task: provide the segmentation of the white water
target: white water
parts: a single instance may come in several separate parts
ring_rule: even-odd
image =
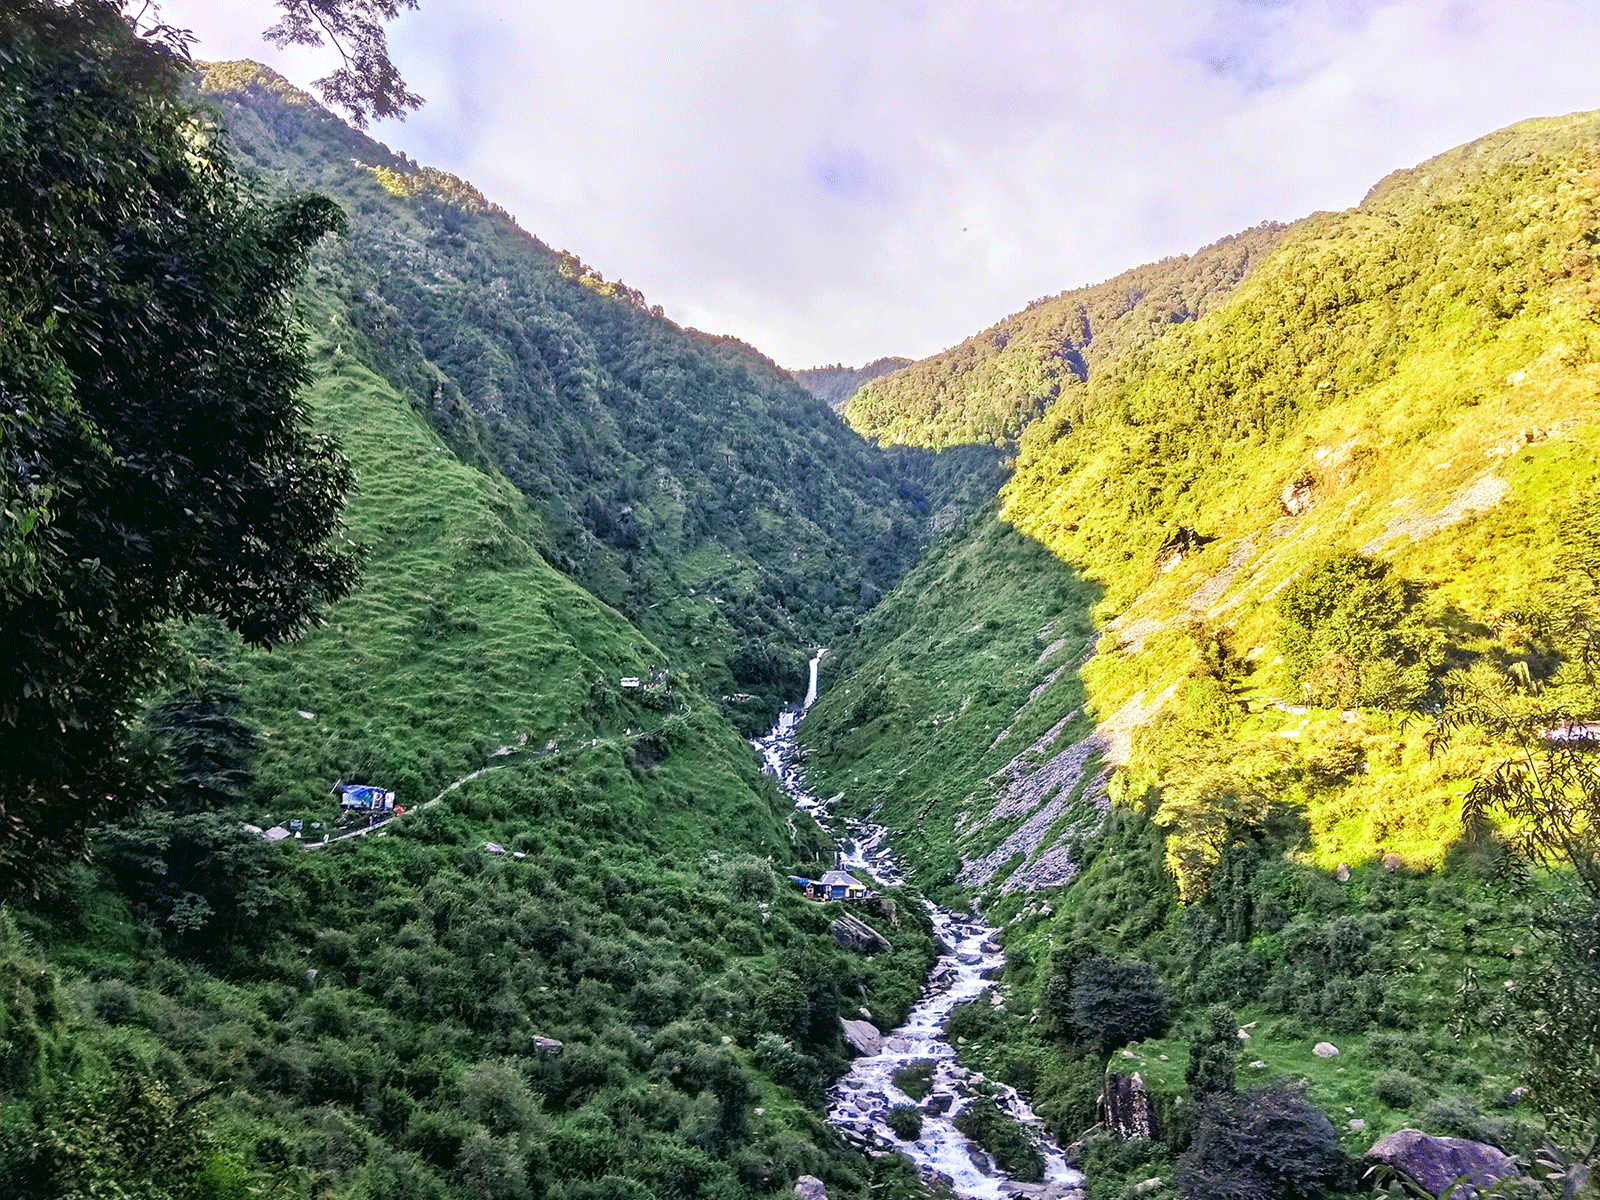
[[[830,1090],[828,1120],[858,1144],[892,1148],[912,1159],[921,1170],[948,1183],[957,1197],[990,1200],[1022,1195],[1042,1197],[1080,1196],[1084,1177],[1069,1165],[1024,1100],[1006,1085],[987,1081],[1005,1110],[1028,1129],[1047,1164],[1042,1184],[1017,1184],[995,1168],[986,1155],[954,1127],[953,1117],[977,1095],[984,1078],[961,1067],[941,1030],[952,1009],[989,991],[1003,966],[1003,954],[994,940],[999,931],[972,914],[961,915],[925,901],[938,939],[951,950],[937,960],[906,1023],[887,1035],[880,1053],[855,1059],[851,1071]],[[904,879],[885,843],[883,826],[845,821],[843,834],[833,830],[827,803],[804,790],[795,743],[797,725],[816,698],[819,665],[825,650],[811,660],[809,685],[803,705],[784,709],[772,730],[754,742],[766,769],[802,809],[839,838],[841,867],[869,874],[881,885],[899,885]],[[934,1063],[933,1089],[920,1106],[892,1084],[894,1071],[919,1060]],[[913,1104],[922,1110],[922,1133],[916,1142],[900,1141],[883,1121],[889,1108]]]

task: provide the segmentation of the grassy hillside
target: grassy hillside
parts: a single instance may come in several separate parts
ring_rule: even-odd
[[[238,62],[208,68],[202,95],[219,109],[240,154],[277,183],[333,195],[351,214],[351,239],[331,267],[364,355],[464,459],[497,468],[527,497],[540,519],[535,544],[546,559],[649,632],[673,665],[700,670],[716,703],[748,733],[769,725],[780,701],[805,688],[803,644],[836,642],[917,557],[931,517],[959,494],[929,488],[933,456],[885,456],[847,428],[828,406],[748,345],[673,325],[635,291],[527,234],[467,183],[414,163],[350,129],[263,67]]]
[[[188,632],[169,666],[169,694],[153,698],[148,733],[174,767],[167,803],[101,832],[94,861],[63,878],[42,904],[0,911],[0,1169],[17,1195],[59,1196],[130,1177],[188,1196],[776,1196],[810,1171],[846,1196],[895,1177],[894,1163],[871,1167],[834,1139],[820,1117],[821,1088],[846,1059],[837,1014],[863,1008],[887,1027],[911,1005],[932,948],[919,907],[885,900],[865,916],[895,947],[871,960],[838,949],[826,930],[838,907],[809,904],[778,880],[786,869],[815,869],[829,844],[761,775],[751,750],[686,676],[673,674],[668,694],[623,692],[617,680],[665,657],[643,634],[539,557],[540,517],[505,480],[461,462],[389,384],[349,352],[348,317],[317,290],[310,295],[318,380],[307,399],[318,428],[340,439],[359,476],[348,526],[368,551],[365,585],[300,644],[253,653],[209,627]],[[370,836],[339,838],[332,784],[339,779],[394,786],[407,813]],[[294,820],[323,848],[270,843],[248,829]]]
[[[843,412],[854,429],[883,443],[936,447],[967,443],[1009,445],[1024,427],[1060,398],[1076,392],[1094,373],[1218,305],[1280,241],[1287,227],[1269,223],[1222,240],[1194,253],[1131,269],[1108,281],[1041,300],[949,350],[864,385],[851,397]]]
[[[1525,761],[1543,765],[1536,724],[1600,708],[1582,635],[1590,614],[1600,379],[1596,245],[1600,113],[1520,124],[1382,181],[1355,211],[1315,216],[1271,236],[1275,246],[1192,321],[1120,344],[1065,389],[1045,373],[1010,397],[1045,397],[1043,415],[1027,424],[996,517],[972,517],[867,618],[803,731],[816,786],[897,826],[924,881],[976,890],[1009,925],[1005,1007],[976,1006],[966,1032],[975,1063],[1027,1087],[1068,1137],[1090,1125],[1103,1071],[1141,1070],[1165,1107],[1168,1137],[1139,1149],[1086,1147],[1098,1195],[1175,1171],[1195,1126],[1179,1106],[1201,1099],[1178,1043],[1204,1043],[1207,1005],[1221,1001],[1253,1029],[1236,1063],[1240,1081],[1304,1077],[1350,1153],[1403,1124],[1491,1140],[1528,1155],[1547,1137],[1581,1148],[1593,1141],[1593,1022],[1557,995],[1594,993],[1585,958],[1595,901],[1570,872],[1506,876],[1521,823],[1474,841],[1463,827],[1462,797],[1517,746],[1510,713],[1534,724]],[[956,359],[919,364],[859,393],[851,419],[880,437],[1001,436],[1014,426],[963,424],[967,410],[1027,420],[1027,404],[996,405],[989,368],[962,376]],[[1153,968],[1177,1018],[1177,1038],[1104,1054],[1081,1008],[1082,965],[1097,955]],[[1534,1108],[1493,1115],[1519,1080],[1532,1084]],[[1344,1048],[1335,1064],[1312,1060],[1310,1045],[1327,1038]],[[1585,784],[1561,802],[1593,813]],[[1015,341],[980,352],[997,364]]]

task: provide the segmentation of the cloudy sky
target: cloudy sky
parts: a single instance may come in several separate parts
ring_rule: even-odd
[[[1381,175],[1523,118],[1600,108],[1600,1],[1583,0],[425,0],[391,27],[391,53],[426,107],[371,131],[395,149],[469,179],[544,241],[639,289],[680,323],[740,337],[789,367],[936,353],[1043,295],[1097,280],[1263,221],[1352,206]],[[165,19],[197,33],[196,57],[263,59],[303,87],[336,65],[330,53],[275,51],[256,35],[275,18],[270,0],[162,0]]]

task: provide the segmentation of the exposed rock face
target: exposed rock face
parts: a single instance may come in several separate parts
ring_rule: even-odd
[[[882,1035],[875,1025],[865,1020],[842,1020],[841,1022],[846,1040],[859,1056],[869,1056],[877,1054],[882,1047],[884,1040]]]
[[[823,1181],[814,1176],[804,1174],[797,1179],[794,1189],[795,1195],[801,1200],[829,1200]]]
[[[1280,494],[1280,507],[1285,514],[1297,517],[1312,509],[1314,501],[1315,479],[1308,474],[1302,474],[1284,486]]]
[[[1441,1196],[1453,1182],[1464,1177],[1465,1181],[1450,1192],[1449,1200],[1471,1200],[1501,1180],[1517,1173],[1516,1162],[1495,1147],[1465,1139],[1433,1137],[1414,1129],[1403,1129],[1382,1139],[1371,1148],[1366,1157],[1368,1163],[1386,1163],[1434,1196]]]
[[[1163,1133],[1151,1098],[1145,1089],[1140,1075],[1136,1072],[1129,1077],[1111,1073],[1106,1076],[1105,1089],[1098,1103],[1099,1115],[1104,1125],[1119,1137],[1125,1139],[1137,1138],[1150,1139],[1159,1138]]]
[[[850,949],[868,956],[889,951],[893,948],[886,939],[870,926],[852,915],[846,914],[833,921],[828,929],[835,943],[842,948]]]

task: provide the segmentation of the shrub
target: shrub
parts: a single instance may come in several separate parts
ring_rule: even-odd
[[[1298,1088],[1279,1084],[1236,1097],[1214,1097],[1201,1111],[1190,1150],[1180,1159],[1178,1183],[1188,1200],[1313,1200],[1340,1186],[1344,1161],[1337,1148],[1337,1132],[1328,1117],[1304,1100]]]
[[[1097,1045],[1102,1055],[1108,1055],[1119,1047],[1135,1041],[1164,1034],[1170,1026],[1166,992],[1154,968],[1143,962],[1100,957],[1085,963],[1076,973],[1076,982],[1072,990],[1073,1022],[1080,1037]]]
[[[892,1082],[903,1093],[915,1101],[920,1101],[926,1097],[931,1089],[935,1063],[931,1060],[917,1060],[899,1068],[893,1073]]]
[[[977,1143],[992,1156],[1001,1170],[1019,1181],[1035,1182],[1043,1178],[1044,1160],[1020,1125],[1002,1112],[995,1101],[975,1098],[964,1106],[954,1118],[955,1128]]]
[[[1386,1070],[1374,1078],[1372,1088],[1373,1095],[1387,1107],[1398,1110],[1408,1110],[1418,1105],[1428,1094],[1428,1086],[1421,1080],[1403,1071],[1397,1070]]]
[[[890,1109],[885,1118],[886,1123],[898,1138],[907,1141],[915,1141],[920,1138],[922,1127],[922,1114],[915,1106],[899,1105]]]

